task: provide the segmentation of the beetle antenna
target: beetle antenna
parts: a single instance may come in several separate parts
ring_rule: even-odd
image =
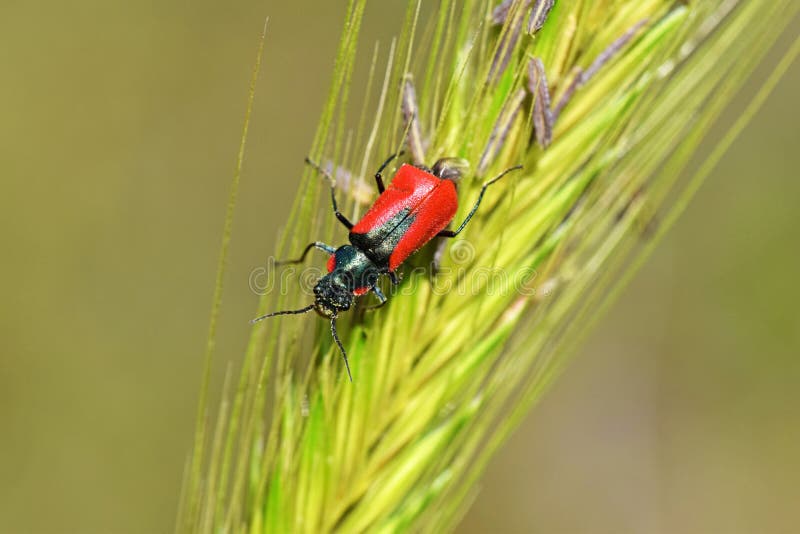
[[[484,187],[491,185],[499,180],[503,177],[510,172],[517,170],[523,169],[523,165],[517,165],[507,169],[503,171],[497,176],[484,184]]]
[[[353,380],[346,352],[338,336],[336,326],[336,316],[334,315],[331,319],[331,329],[332,335],[342,354],[351,384]]]
[[[310,311],[314,308],[314,304],[310,304],[312,305],[296,310],[289,310],[270,313],[253,319],[249,322],[252,324],[256,323],[264,319],[280,315],[298,314],[302,314],[306,313]]]

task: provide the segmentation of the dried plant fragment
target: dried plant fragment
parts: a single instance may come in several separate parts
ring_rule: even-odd
[[[328,175],[333,177],[335,187],[342,191],[347,191],[354,200],[360,205],[366,205],[370,203],[374,200],[374,188],[359,177],[355,176],[353,172],[347,168],[341,165],[336,165],[329,159],[325,159],[319,167]]]
[[[405,130],[408,132],[407,137],[407,144],[412,160],[415,165],[421,165],[425,164],[425,157],[426,147],[422,137],[421,131],[418,118],[419,114],[415,87],[409,75],[405,80],[401,107]]]
[[[496,120],[477,168],[478,175],[484,174],[502,147],[515,118],[520,110],[523,102],[526,96],[526,91],[520,88],[515,94],[510,97]]]
[[[503,24],[506,20],[513,4],[515,0],[505,0],[494,8],[491,15],[491,20],[493,24],[498,25]],[[526,7],[530,0],[525,0],[523,8]]]
[[[528,33],[533,34],[539,31],[543,26],[546,21],[548,16],[554,5],[555,0],[536,0],[531,11],[528,26]],[[492,12],[491,19],[492,23],[496,25],[503,24],[508,18],[512,6],[515,0],[505,0],[495,7]],[[527,9],[530,4],[530,0],[524,0],[519,7],[522,12]]]
[[[534,4],[529,21],[528,30],[528,34],[533,34],[539,31],[543,26],[550,12],[554,5],[555,0],[537,0]]]
[[[532,58],[528,65],[528,90],[533,96],[534,101],[533,106],[533,121],[537,143],[543,148],[549,146],[552,141],[553,124],[555,119],[551,109],[551,102],[549,89],[543,63],[540,58]]]
[[[490,82],[497,80],[505,71],[510,61],[516,47],[518,43],[521,32],[521,27],[522,19],[519,17],[519,23],[515,24],[513,28],[509,28],[503,33],[496,53],[492,60],[488,78]]]
[[[586,70],[576,68],[574,76],[567,89],[553,110],[552,114],[555,120],[566,105],[571,99],[575,92],[587,83],[615,56],[620,53],[639,31],[648,21],[648,19],[644,19],[638,22],[603,50]]]

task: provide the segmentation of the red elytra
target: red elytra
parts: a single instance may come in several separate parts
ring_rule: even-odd
[[[404,163],[398,170],[390,184],[359,222],[354,225],[350,232],[352,238],[354,234],[367,235],[375,229],[397,220],[399,216],[411,219],[411,224],[404,228],[389,257],[388,270],[393,272],[412,254],[423,246],[449,225],[458,210],[458,198],[453,180],[440,178],[423,169]]]

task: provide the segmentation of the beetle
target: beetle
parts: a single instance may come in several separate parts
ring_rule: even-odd
[[[349,243],[336,248],[321,242],[313,242],[306,246],[299,258],[279,264],[302,263],[310,250],[317,249],[329,254],[327,274],[318,280],[314,288],[315,301],[302,309],[273,312],[253,319],[251,324],[278,315],[301,314],[313,311],[330,320],[331,334],[342,354],[350,382],[352,377],[346,352],[337,333],[336,323],[339,313],[350,309],[356,298],[372,291],[380,303],[370,309],[380,308],[388,300],[377,284],[380,277],[387,275],[395,285],[399,283],[396,271],[407,258],[435,237],[456,237],[464,229],[479,207],[487,188],[511,171],[523,168],[518,166],[507,169],[491,180],[483,184],[476,202],[456,230],[446,229],[457,212],[458,204],[456,182],[461,176],[458,158],[442,158],[430,168],[422,165],[401,164],[388,187],[384,185],[382,174],[387,165],[402,152],[387,158],[374,175],[379,196],[364,216],[355,225],[338,210],[334,179],[330,174],[307,157],[305,161],[326,178],[330,185],[332,207],[336,218],[349,230]]]

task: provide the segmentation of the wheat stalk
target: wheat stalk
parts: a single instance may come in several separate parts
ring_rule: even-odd
[[[519,163],[525,170],[493,188],[466,232],[442,255],[436,275],[429,268],[435,245],[413,257],[397,292],[379,313],[354,312],[339,324],[355,380],[350,383],[325,321],[288,316],[255,325],[234,394],[220,406],[213,436],[209,436],[205,401],[201,402],[194,456],[188,472],[179,531],[345,532],[452,529],[474,496],[474,485],[488,460],[548,386],[589,327],[685,205],[697,184],[730,141],[727,137],[695,175],[685,169],[700,140],[799,7],[790,0],[702,2],[582,0],[572,2],[444,0],[421,20],[422,1],[411,1],[398,39],[387,51],[373,50],[368,89],[355,130],[347,130],[348,92],[366,0],[350,0],[329,98],[309,155],[333,170],[343,211],[355,220],[371,200],[369,175],[385,157],[405,145],[410,159],[431,163],[443,155],[465,158],[474,168],[460,184],[460,221],[486,178]],[[314,239],[343,244],[347,237],[329,213],[326,185],[310,168],[306,169],[278,257],[292,257]],[[312,297],[289,287],[263,295],[257,314],[306,306]]]

